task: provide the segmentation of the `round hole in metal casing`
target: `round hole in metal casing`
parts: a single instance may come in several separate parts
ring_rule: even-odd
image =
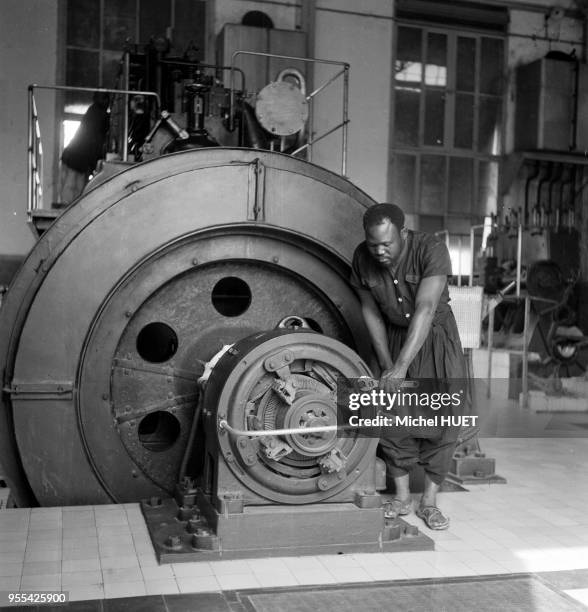
[[[224,316],[231,317],[238,316],[246,312],[251,303],[252,295],[249,285],[243,280],[237,277],[229,276],[221,279],[216,283],[212,291],[211,297],[213,305],[218,312]]]
[[[154,363],[161,363],[166,361],[173,357],[177,350],[178,346],[178,339],[174,330],[167,324],[160,322],[152,322],[142,328],[137,337],[136,345],[137,351],[142,358],[146,361]]]
[[[162,411],[155,411],[142,418],[139,424],[138,431],[138,436],[139,440],[145,449],[154,452],[162,452],[170,448],[179,437],[181,428],[178,419],[173,415],[168,412]]]

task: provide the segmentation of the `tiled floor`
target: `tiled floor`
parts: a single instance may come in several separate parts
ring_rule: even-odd
[[[439,504],[451,518],[451,529],[441,532],[429,531],[415,515],[405,517],[435,540],[436,551],[339,555],[186,563],[158,566],[138,504],[53,508],[14,509],[0,511],[0,591],[40,589],[68,591],[71,600],[111,598],[156,594],[186,593],[268,587],[495,574],[588,569],[588,438],[532,437],[528,438],[481,438],[482,451],[496,459],[497,472],[508,480],[506,485],[474,485],[466,492],[440,493]],[[574,583],[572,588],[561,587],[569,595],[588,605],[588,579],[585,584]],[[517,414],[521,423],[531,415]],[[498,415],[496,423],[505,417]]]

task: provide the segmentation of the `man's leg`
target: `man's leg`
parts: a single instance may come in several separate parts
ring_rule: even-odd
[[[418,461],[418,446],[414,438],[410,437],[381,439],[380,451],[386,463],[388,474],[393,478],[395,485],[395,495],[393,500],[385,505],[385,517],[390,518],[395,518],[400,515],[409,514],[412,509],[412,500],[409,485],[409,472]]]
[[[436,506],[436,498],[440,485],[433,481],[429,475],[430,474],[425,473],[424,482],[424,491],[420,502],[422,506]]]
[[[410,500],[409,475],[407,472],[406,474],[395,476],[393,478],[395,485],[396,492],[395,494],[395,498],[403,502]]]
[[[425,471],[425,479],[424,490],[416,514],[425,521],[428,527],[435,530],[446,529],[449,525],[449,519],[443,515],[437,506],[437,493],[447,474],[456,444],[455,433],[447,428],[438,439],[422,439],[421,444],[421,452],[420,461]]]

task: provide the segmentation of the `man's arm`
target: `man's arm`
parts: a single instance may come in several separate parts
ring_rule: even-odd
[[[361,302],[362,315],[368,331],[372,345],[376,354],[380,367],[382,371],[388,370],[393,364],[388,345],[388,337],[385,323],[381,313],[373,297],[369,291],[363,289],[355,288],[358,294]]]
[[[399,381],[405,378],[409,366],[421,348],[430,332],[433,319],[441,296],[447,281],[446,275],[437,275],[423,278],[419,286],[416,294],[415,312],[409,326],[405,342],[394,365],[382,375],[381,386],[388,392],[393,392],[399,385],[393,381]]]

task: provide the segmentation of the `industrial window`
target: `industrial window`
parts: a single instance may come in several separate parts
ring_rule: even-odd
[[[468,235],[471,225],[482,223],[485,217],[497,209],[498,161],[502,150],[504,69],[504,39],[502,35],[435,24],[398,20],[395,29],[395,44],[393,94],[393,113],[389,181],[389,199],[399,204],[415,221],[414,225],[423,231],[440,232],[448,230],[455,244]],[[458,259],[456,245],[452,244],[454,272],[460,267],[463,274],[469,274],[469,254]]]
[[[123,86],[118,81],[122,51],[135,45],[143,45],[156,38],[171,38],[174,52],[181,56],[189,47],[200,60],[204,59],[205,43],[205,10],[206,0],[67,0],[66,17],[65,82],[69,86],[114,88]],[[83,114],[91,102],[92,93],[68,92],[64,100],[63,140],[65,145],[79,123],[79,116]]]

